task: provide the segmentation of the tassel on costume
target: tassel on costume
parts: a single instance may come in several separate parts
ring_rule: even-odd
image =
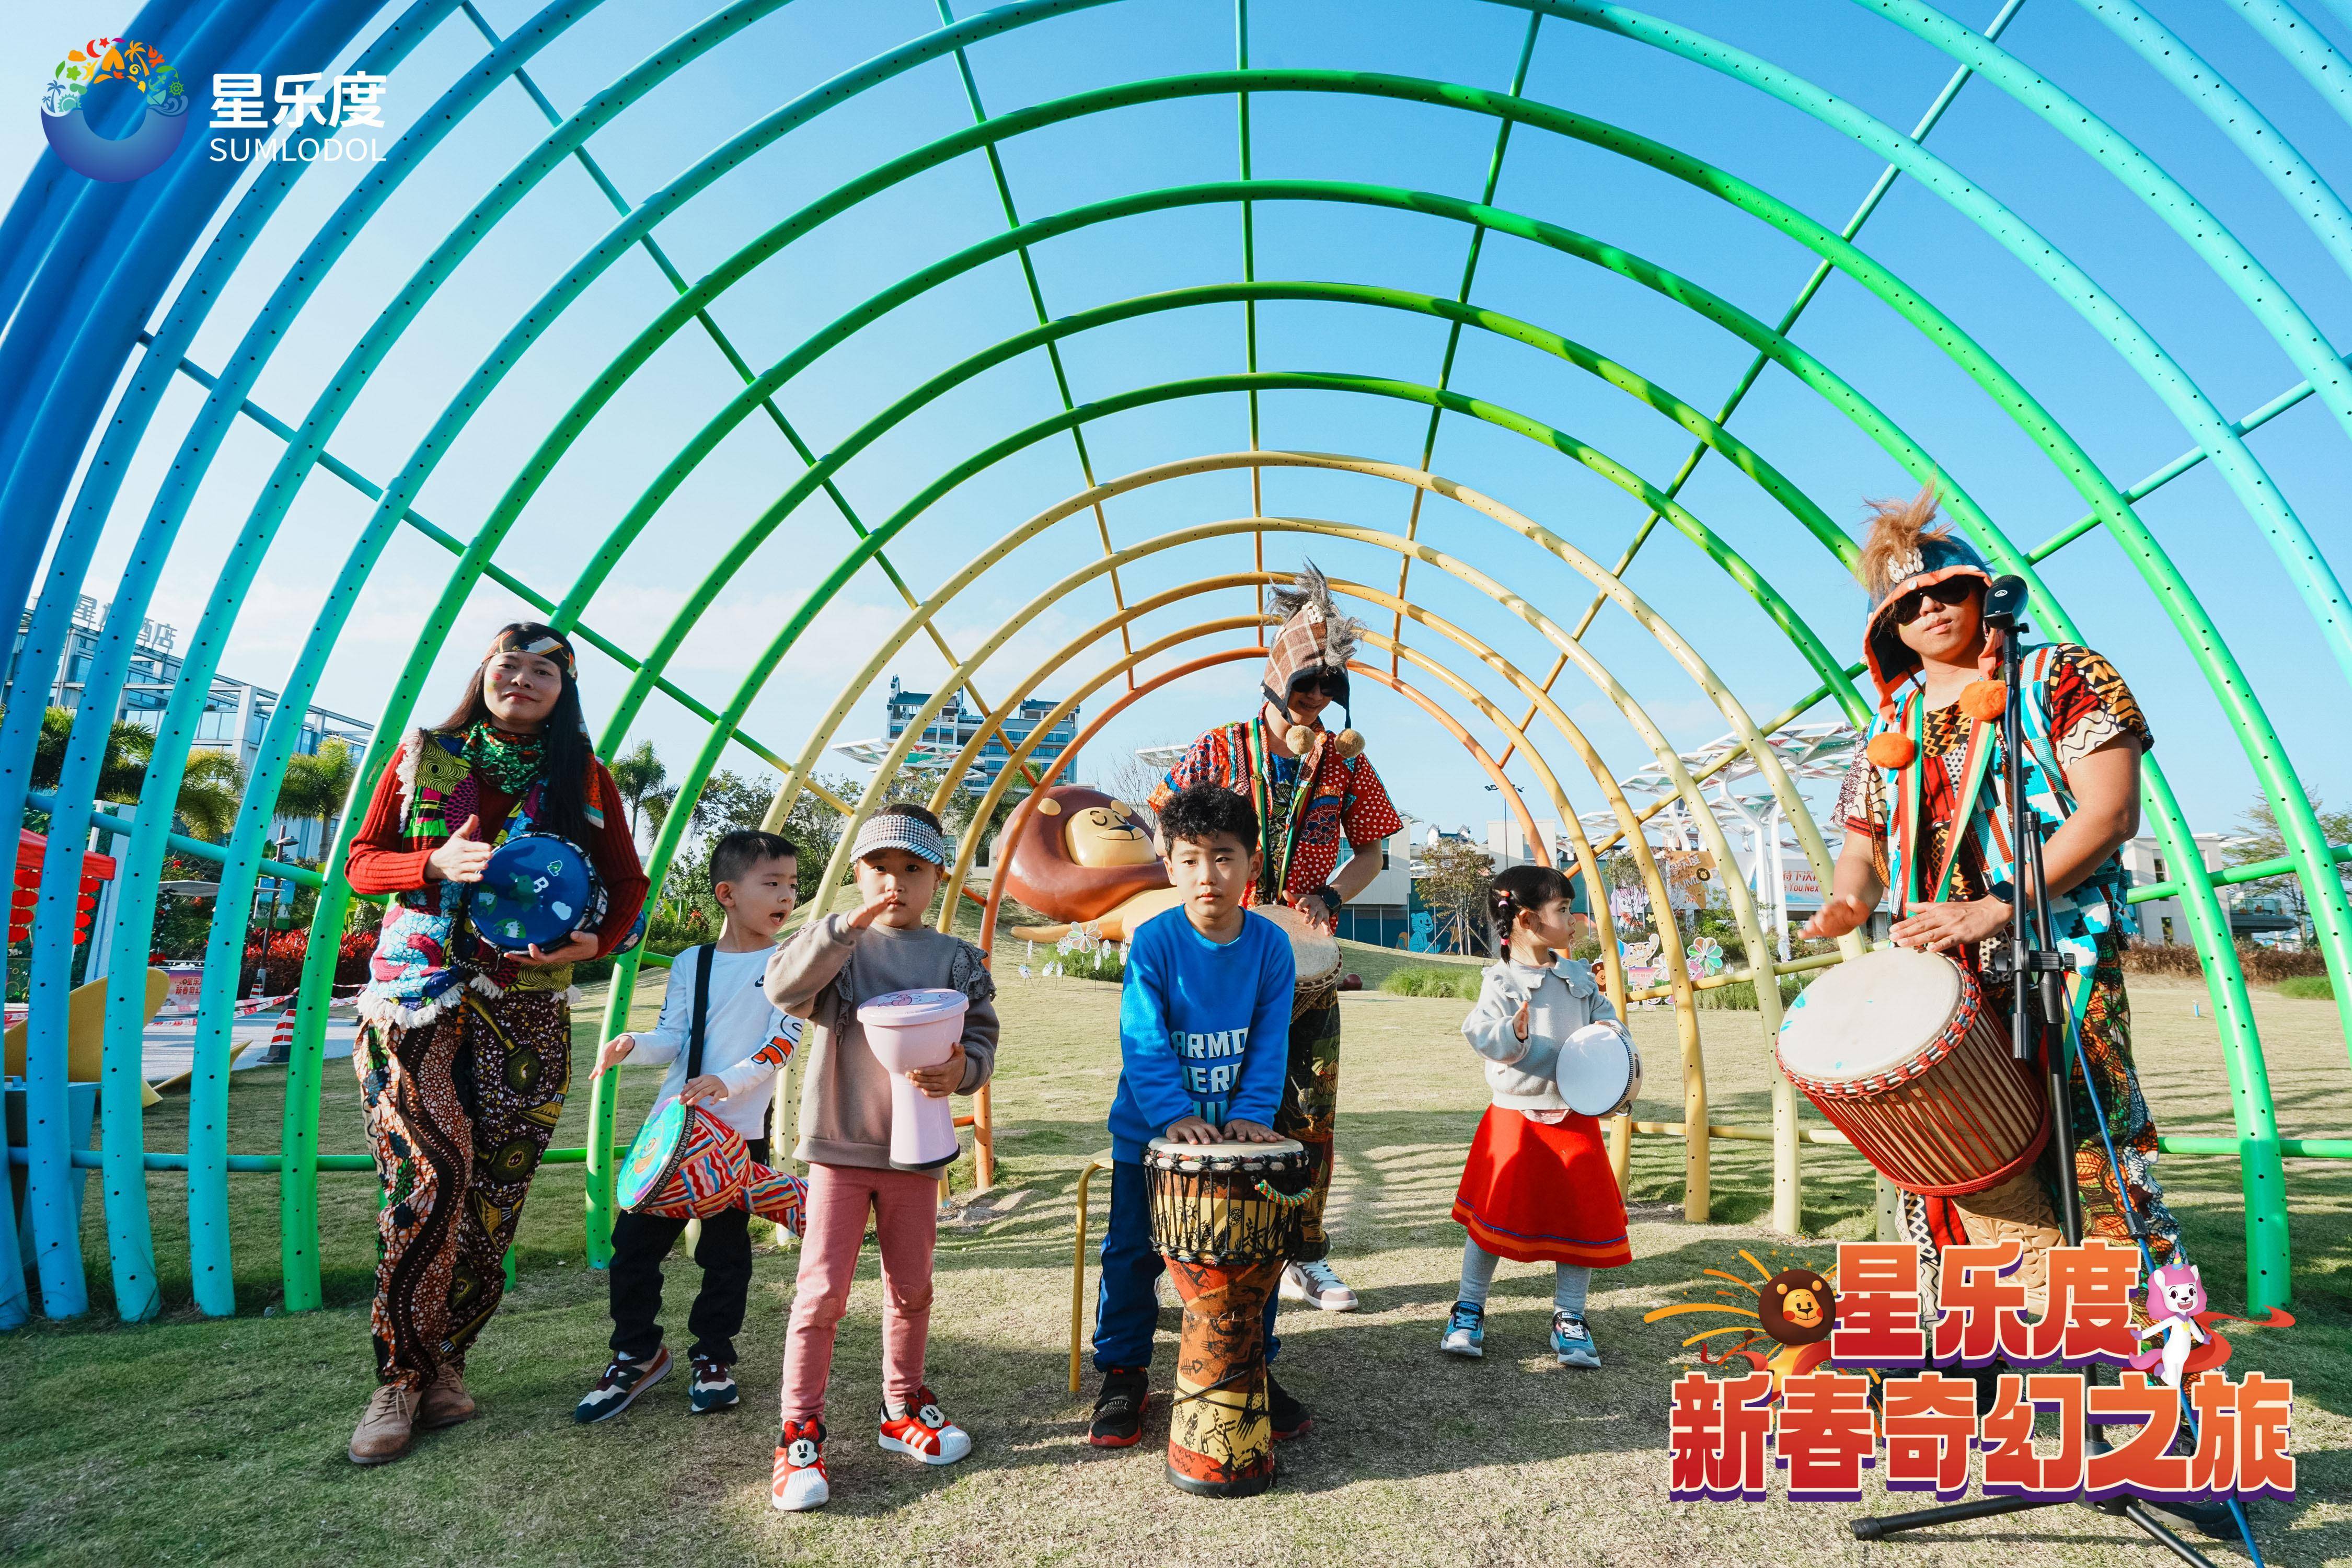
[[[1872,739],[1866,749],[1867,759],[1875,766],[1893,769],[1907,766],[1916,755],[1916,744],[1907,736],[1892,731],[1883,732]]]
[[[1359,731],[1349,728],[1342,731],[1336,738],[1335,744],[1338,754],[1344,761],[1351,761],[1363,753],[1366,742]]]
[[[2004,680],[1978,680],[1963,688],[1958,700],[1962,711],[1972,720],[1987,722],[1997,721],[2003,715],[2007,703],[2007,688]]]

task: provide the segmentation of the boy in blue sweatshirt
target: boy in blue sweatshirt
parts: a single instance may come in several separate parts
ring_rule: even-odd
[[[1131,1447],[1141,1436],[1163,1258],[1152,1245],[1144,1154],[1154,1137],[1195,1143],[1281,1141],[1271,1129],[1283,1091],[1296,977],[1288,937],[1282,928],[1244,907],[1259,872],[1259,826],[1249,797],[1209,784],[1178,793],[1160,813],[1161,837],[1181,904],[1146,921],[1135,931],[1127,957],[1120,1017],[1121,1075],[1108,1118],[1115,1158],[1093,1360],[1104,1377],[1087,1438],[1096,1447]],[[1269,1292],[1264,1320],[1273,1436],[1292,1438],[1311,1424],[1307,1410],[1272,1378],[1270,1367],[1279,1346],[1272,1329],[1279,1295]]]

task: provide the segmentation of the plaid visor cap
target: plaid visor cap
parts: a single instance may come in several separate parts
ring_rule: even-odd
[[[898,813],[881,813],[865,822],[854,844],[853,858],[862,859],[873,852],[889,849],[905,850],[945,868],[950,859],[950,842],[940,831],[917,817]]]

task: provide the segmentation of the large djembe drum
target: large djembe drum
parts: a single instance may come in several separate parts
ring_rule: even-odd
[[[1308,1177],[1307,1153],[1297,1142],[1194,1145],[1161,1138],[1151,1141],[1145,1160],[1154,1247],[1164,1256],[1182,1304],[1182,1328],[1166,1467],[1168,1479],[1182,1490],[1206,1496],[1245,1497],[1264,1492],[1274,1480],[1275,1465],[1262,1327],[1264,1310],[1297,1235],[1297,1215]]]
[[[1269,920],[1283,929],[1290,942],[1296,973],[1293,1017],[1297,1017],[1336,994],[1341,977],[1342,955],[1337,942],[1328,930],[1318,926],[1301,911],[1287,905],[1265,905],[1254,907],[1249,912]]]
[[[1776,1045],[1781,1068],[1882,1175],[1907,1192],[1947,1200],[1970,1242],[2021,1241],[2020,1276],[2032,1310],[2044,1304],[2048,1252],[2063,1236],[2033,1165],[2051,1135],[2046,1096],[2036,1064],[2014,1060],[2004,1022],[1991,1013],[1971,972],[1942,956],[1898,947],[1867,953],[1834,967],[1808,987],[1789,1008]]]

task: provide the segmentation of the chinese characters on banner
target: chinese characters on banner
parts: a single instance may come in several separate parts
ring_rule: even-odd
[[[211,131],[246,133],[211,138],[213,162],[257,160],[371,162],[376,157],[375,138],[351,132],[384,130],[382,110],[386,78],[365,73],[289,73],[265,79],[260,72],[213,75]]]
[[[2136,1255],[2096,1239],[2051,1252],[2049,1305],[2040,1321],[2027,1321],[2023,1289],[2010,1273],[2021,1253],[2018,1241],[1945,1248],[1933,1313],[1925,1310],[1916,1252],[1902,1244],[1841,1243],[1831,1365],[1782,1379],[1776,1406],[1770,1372],[1719,1379],[1694,1370],[1672,1384],[1669,1495],[1678,1500],[1766,1498],[1768,1449],[1792,1500],[1858,1501],[1864,1470],[1878,1470],[1887,1490],[1927,1492],[1947,1502],[1966,1493],[1972,1456],[1979,1456],[1985,1493],[2037,1498],[2291,1496],[2297,1463],[2289,1447],[2293,1382],[2252,1372],[2233,1384],[2217,1367],[2179,1391],[2130,1370],[2114,1386],[2091,1384],[2082,1365],[2127,1363],[2138,1350],[2127,1297],[2138,1280]],[[1927,1364],[1980,1366],[1998,1357],[2030,1370],[2000,1373],[1991,1408],[1979,1416],[1975,1382]],[[2112,1447],[2099,1451],[2084,1440],[2087,1426],[2103,1426]],[[2051,1415],[2055,1434],[2035,1441],[2036,1417]],[[2192,1423],[2196,1440],[2173,1452],[2175,1435]],[[1878,1369],[1877,1398],[1864,1370]]]

